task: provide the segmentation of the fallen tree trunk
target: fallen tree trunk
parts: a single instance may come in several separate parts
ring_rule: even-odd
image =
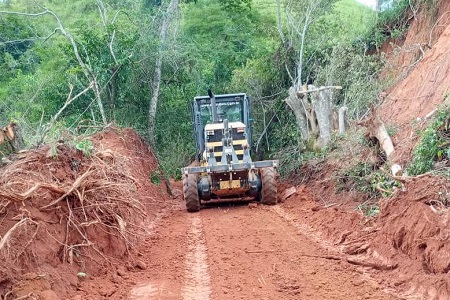
[[[393,156],[395,149],[391,138],[388,133],[384,124],[381,120],[376,114],[375,108],[371,105],[371,113],[369,117],[362,121],[357,124],[367,128],[369,132],[369,136],[377,139],[381,147],[385,153],[387,161],[391,163],[391,171],[393,176],[401,175],[402,171],[402,167],[393,160]]]

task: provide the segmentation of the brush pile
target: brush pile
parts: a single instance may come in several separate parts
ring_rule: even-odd
[[[57,270],[59,265],[66,264],[72,277],[76,278],[76,274],[99,274],[113,264],[114,260],[132,256],[134,246],[140,237],[148,232],[144,224],[148,222],[156,208],[163,205],[164,195],[159,188],[150,183],[150,173],[157,168],[156,159],[140,137],[132,130],[109,129],[79,142],[75,148],[64,143],[18,154],[14,161],[0,169],[0,260],[5,268],[0,268],[0,294],[11,286],[18,275],[17,270],[32,271],[37,268],[41,272],[62,278],[66,276]]]

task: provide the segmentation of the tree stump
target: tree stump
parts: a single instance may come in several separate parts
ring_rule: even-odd
[[[19,126],[15,123],[11,123],[4,128],[0,128],[0,156],[3,157],[21,150],[25,147],[23,139],[22,133]]]

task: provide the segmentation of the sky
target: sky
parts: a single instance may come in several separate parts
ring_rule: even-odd
[[[356,0],[356,1],[366,5],[372,8],[373,9],[375,9],[376,4],[376,0]]]

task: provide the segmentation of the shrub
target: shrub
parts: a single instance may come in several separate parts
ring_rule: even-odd
[[[410,175],[419,175],[432,170],[435,162],[444,160],[445,159],[450,159],[450,109],[446,108],[438,112],[438,113],[434,120],[427,127],[423,132],[421,140],[413,153],[413,159],[407,170]]]

